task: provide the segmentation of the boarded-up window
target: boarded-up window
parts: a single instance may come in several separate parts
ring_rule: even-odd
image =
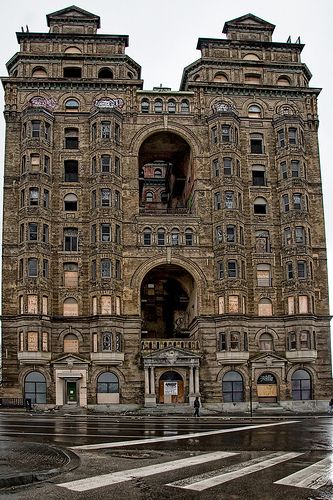
[[[222,296],[218,297],[218,314],[224,314],[225,312],[225,307],[224,298],[225,297]]]
[[[31,171],[34,172],[39,172],[40,168],[40,155],[34,154],[32,154],[30,158],[31,164]]]
[[[27,337],[28,351],[38,351],[38,332],[27,332]]]
[[[64,266],[64,286],[68,288],[77,288],[78,286],[78,264],[76,263],[65,263]]]
[[[299,297],[299,313],[301,314],[305,314],[309,312],[308,309],[308,297],[303,295],[302,295],[300,296]]]
[[[117,296],[116,299],[116,315],[121,315],[121,300],[119,296]]]
[[[63,349],[65,353],[77,353],[79,350],[79,344],[78,339],[75,335],[71,334],[69,334],[64,337],[64,342]]]
[[[295,313],[294,298],[295,297],[288,297],[288,314],[291,315]]]
[[[20,351],[24,351],[24,334],[23,332],[19,332],[19,349]]]
[[[47,296],[43,296],[42,301],[42,314],[44,315],[48,315],[48,298]]]
[[[78,316],[78,304],[76,299],[72,298],[68,298],[64,300],[63,307],[63,315],[66,316]]]
[[[97,333],[93,333],[92,344],[93,352],[97,352],[98,350],[98,338]]]
[[[300,349],[305,350],[310,349],[310,336],[308,331],[301,331],[300,334]]]
[[[111,298],[112,297],[108,295],[105,295],[101,296],[101,314],[108,315],[112,314]]]
[[[27,300],[28,306],[28,314],[38,314],[38,296],[36,295],[28,295],[28,302]]]
[[[24,313],[24,300],[22,294],[19,298],[19,313],[22,314]]]
[[[258,315],[261,316],[272,316],[272,303],[270,299],[262,298],[264,299],[260,299],[258,306]]]
[[[228,299],[228,312],[231,313],[238,313],[239,311],[239,297],[236,295],[230,295]]]
[[[94,296],[92,299],[92,313],[93,315],[97,315],[97,297]]]
[[[48,333],[46,332],[42,332],[42,351],[44,352],[48,352]]]

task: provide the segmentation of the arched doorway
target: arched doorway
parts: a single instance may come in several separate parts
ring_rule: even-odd
[[[163,373],[159,381],[159,402],[168,404],[175,403],[184,403],[184,383],[183,379],[179,373],[174,371],[168,371]]]
[[[196,315],[197,306],[196,291],[195,283],[193,278],[186,270],[179,266],[171,264],[157,266],[149,271],[142,281],[141,290],[142,339],[188,338],[189,334],[188,327]]]
[[[261,403],[276,403],[278,394],[277,391],[277,381],[275,376],[271,373],[263,373],[258,377],[257,384],[257,389],[258,401]]]
[[[24,397],[27,399],[31,399],[31,404],[46,404],[46,382],[45,378],[43,374],[39,372],[31,372],[25,377],[24,386]]]

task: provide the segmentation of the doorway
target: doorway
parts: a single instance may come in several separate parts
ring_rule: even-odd
[[[184,402],[184,383],[182,378],[180,374],[174,371],[168,371],[163,374],[160,378],[159,385],[159,402],[166,404],[175,404]]]
[[[69,404],[77,404],[77,382],[75,381],[66,381],[66,403]]]
[[[271,373],[264,373],[259,376],[257,383],[257,391],[258,399],[259,403],[277,403],[277,381],[275,376]]]

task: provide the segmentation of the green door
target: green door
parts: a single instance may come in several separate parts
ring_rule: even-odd
[[[67,381],[67,402],[77,402],[77,382],[71,382]]]

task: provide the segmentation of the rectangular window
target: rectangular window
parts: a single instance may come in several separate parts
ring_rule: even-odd
[[[185,245],[188,246],[193,246],[193,232],[189,229],[185,231]]]
[[[115,278],[117,279],[121,279],[121,264],[120,260],[116,259],[115,264]]]
[[[115,141],[118,145],[120,142],[120,125],[117,123],[115,123]]]
[[[96,208],[97,202],[96,190],[93,190],[91,193],[91,207],[92,209]]]
[[[110,224],[101,224],[101,241],[104,242],[111,242],[111,228]]]
[[[287,268],[287,278],[288,280],[293,279],[293,269],[292,262],[287,262],[286,266]]]
[[[285,133],[284,129],[280,129],[278,132],[278,146],[280,147],[284,147],[285,145]]]
[[[79,283],[78,268],[78,264],[76,263],[64,263],[64,286],[67,288],[77,288]]]
[[[29,241],[37,241],[38,239],[38,224],[36,223],[29,223],[28,226],[28,237]]]
[[[220,333],[219,336],[219,351],[226,351],[227,349],[227,341],[226,334],[224,333]]]
[[[111,171],[111,159],[110,155],[102,155],[101,158],[101,172],[104,173],[110,173]]]
[[[43,207],[45,208],[49,208],[49,191],[45,189],[44,188],[43,195]]]
[[[284,241],[286,246],[288,246],[292,244],[292,232],[290,228],[285,228],[284,231]]]
[[[27,300],[27,310],[28,314],[38,314],[38,296],[36,295],[28,295]]]
[[[215,240],[217,244],[222,243],[223,241],[223,235],[222,228],[221,226],[217,226],[215,229]]]
[[[211,133],[211,140],[213,144],[217,144],[218,141],[217,128],[215,125],[213,128],[212,126]]]
[[[49,276],[49,261],[47,259],[43,259],[43,278],[46,278],[46,280]]]
[[[299,226],[295,228],[295,238],[296,244],[301,245],[305,244],[305,232],[304,227],[300,226]]]
[[[165,231],[159,230],[157,233],[157,245],[161,246],[165,245]]]
[[[27,332],[27,337],[28,351],[30,351],[34,352],[38,351],[38,332],[33,332],[29,331],[31,332]]]
[[[228,278],[236,278],[237,276],[237,262],[234,260],[229,260],[227,265],[228,267]]]
[[[222,137],[222,143],[227,143],[231,142],[231,127],[228,125],[222,125],[221,133]]]
[[[41,126],[41,122],[38,120],[33,120],[31,123],[31,134],[32,138],[39,138],[40,136]]]
[[[29,188],[29,205],[32,206],[38,206],[39,202],[39,189],[36,187],[31,187],[33,188]]]
[[[236,227],[233,225],[228,225],[226,229],[227,238],[227,242],[230,243],[235,243],[236,241]]]
[[[291,332],[289,334],[289,350],[295,350],[297,349],[296,334],[297,333]]]
[[[101,206],[104,207],[110,207],[111,205],[111,190],[106,188],[102,188],[104,189],[101,189]]]
[[[25,205],[25,191],[23,188],[20,193],[20,208],[24,207]],[[37,198],[38,200],[38,195]]]
[[[91,227],[91,243],[96,243],[96,224],[93,224]]]
[[[24,223],[22,223],[20,224],[19,237],[19,243],[22,243],[24,240],[24,236],[25,232]]]
[[[48,122],[45,122],[44,127],[44,136],[46,141],[49,141],[50,140],[51,126]]]
[[[293,178],[297,178],[300,177],[300,162],[297,160],[292,160],[291,163],[291,174]]]
[[[115,175],[119,176],[121,175],[121,171],[120,158],[116,156],[114,160],[115,168]]]
[[[238,313],[239,311],[239,299],[238,295],[230,295],[228,298],[228,312],[231,313]]]
[[[120,205],[120,195],[119,191],[115,191],[115,208],[116,210],[120,210],[121,206]]]
[[[289,203],[289,198],[288,194],[286,194],[282,196],[283,211],[286,212],[288,212],[290,208]]]
[[[216,178],[217,177],[220,175],[219,160],[218,159],[214,159],[212,163],[212,168],[213,174]]]
[[[66,251],[73,252],[77,252],[78,250],[78,230],[75,228],[68,228],[64,230],[64,250]]]
[[[224,296],[219,296],[218,299],[218,314],[220,314],[220,315],[225,313],[225,307],[224,300]]]
[[[108,259],[102,259],[101,262],[101,277],[104,278],[111,278],[111,261]]]
[[[218,269],[218,279],[223,279],[224,277],[224,269],[223,262],[221,261],[217,263]]]
[[[96,173],[96,166],[97,164],[96,157],[93,157],[91,161],[91,171],[92,175],[95,175]]]
[[[101,124],[101,138],[104,139],[109,139],[111,135],[111,123],[107,121],[103,121]]]
[[[260,137],[251,137],[250,142],[250,149],[251,153],[256,154],[262,154],[263,152],[263,139]]]
[[[231,332],[230,335],[230,350],[233,351],[239,351],[240,349],[240,340],[239,333],[237,332]]]
[[[79,176],[78,161],[74,160],[65,160],[64,165],[64,181],[67,182],[78,182],[79,180]]]
[[[306,261],[298,261],[297,264],[297,270],[298,278],[301,279],[306,279],[307,275]]]
[[[48,333],[46,332],[42,332],[42,351],[44,352],[48,352]],[[45,315],[47,315],[47,307],[46,309],[46,313],[44,310],[43,313]],[[43,297],[43,299],[47,299],[47,297]]]
[[[92,298],[92,313],[93,315],[97,315],[97,297],[95,296],[93,297]],[[93,346],[94,344],[93,351],[93,352],[97,352],[97,334],[93,334],[94,336],[94,341]]]
[[[43,224],[43,232],[42,239],[43,243],[49,243],[49,226],[47,224]]]
[[[30,157],[30,169],[32,173],[35,173],[40,171],[40,155],[38,154],[32,154]]]
[[[294,193],[293,196],[293,208],[296,210],[301,210],[302,208],[302,194],[298,193]]]
[[[229,191],[228,191],[226,192],[225,193],[225,208],[230,209],[236,208],[234,206],[234,193]]]
[[[116,306],[116,315],[121,315],[121,298],[118,296],[116,296],[115,304]]]
[[[91,133],[91,137],[93,142],[97,141],[96,140],[97,134],[97,127],[95,122],[93,125],[92,123]]]
[[[220,192],[216,192],[215,194],[214,192],[214,206],[215,210],[217,210],[221,209],[221,194]]]
[[[303,350],[308,350],[310,347],[310,337],[309,332],[305,331],[301,331],[300,334],[300,349]]]
[[[288,131],[288,136],[289,144],[294,145],[298,144],[297,143],[297,129],[295,128],[289,128]]]
[[[287,163],[285,162],[281,162],[280,165],[280,174],[282,179],[287,179],[288,177]]]
[[[44,157],[44,165],[43,170],[44,168],[44,173],[48,175],[50,174],[50,157],[46,155]]]
[[[119,225],[117,224],[116,223],[115,230],[115,243],[117,244],[121,244],[121,229]]]
[[[302,295],[300,295],[299,298],[299,313],[302,314],[306,314],[309,312],[308,305],[308,296]]]
[[[28,261],[28,277],[37,277],[38,275],[38,262],[37,258],[29,258]]]
[[[288,296],[287,306],[288,304],[288,315],[293,315],[295,312],[294,297],[290,296],[289,298]]]
[[[225,176],[231,176],[232,174],[232,159],[227,157],[223,158],[223,171]]]
[[[96,281],[96,260],[92,260],[91,265],[91,277],[93,281]]]
[[[109,295],[102,295],[101,298],[101,314],[104,315],[111,315],[112,313],[112,303],[111,296]]]

